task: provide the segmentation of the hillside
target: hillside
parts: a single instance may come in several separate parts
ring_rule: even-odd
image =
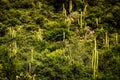
[[[119,0],[62,0],[0,0],[0,80],[115,80],[119,80],[120,78],[119,73],[120,75],[120,16],[120,4]]]

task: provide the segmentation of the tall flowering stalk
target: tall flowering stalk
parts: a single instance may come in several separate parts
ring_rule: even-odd
[[[93,77],[95,80],[96,76],[96,75],[98,71],[98,56],[99,58],[97,48],[96,38],[95,36],[94,43],[94,48],[92,56],[92,63],[93,73]]]
[[[71,12],[73,7],[72,4],[72,0],[70,0],[69,3],[69,12]]]
[[[63,3],[63,11],[62,12],[65,17],[67,14],[67,12],[65,8],[65,5]]]

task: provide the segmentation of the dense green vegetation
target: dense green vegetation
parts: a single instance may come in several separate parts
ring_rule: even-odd
[[[115,80],[119,80],[120,78],[119,73],[120,75],[120,4],[119,0],[0,0],[0,80]]]

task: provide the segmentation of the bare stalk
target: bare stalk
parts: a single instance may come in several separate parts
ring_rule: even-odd
[[[65,8],[65,5],[63,3],[63,12],[62,12],[65,17],[67,14],[67,12]]]
[[[97,48],[96,37],[94,40],[94,50],[92,56],[92,62],[93,74],[93,78],[96,79],[96,75],[98,70],[98,56],[99,58]]]
[[[105,32],[105,45],[108,49],[109,47],[109,41],[108,32]]]
[[[98,18],[96,18],[96,24],[98,28]]]
[[[80,21],[80,26],[81,30],[83,26],[82,23],[83,25],[82,21],[83,23],[82,18],[82,12],[81,10]]]
[[[118,43],[118,33],[115,34],[116,46]]]
[[[71,12],[73,7],[72,4],[72,0],[70,0],[69,3],[69,14]]]

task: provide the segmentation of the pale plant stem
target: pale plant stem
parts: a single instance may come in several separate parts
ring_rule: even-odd
[[[29,64],[29,74],[31,71],[31,61]]]
[[[63,32],[63,42],[65,39],[65,32]]]
[[[96,37],[94,40],[94,50],[92,56],[92,62],[93,74],[93,78],[96,79],[96,75],[98,68],[98,55],[97,46]]]
[[[97,59],[96,68],[98,71],[98,63],[99,55],[97,50]]]
[[[98,18],[96,18],[96,24],[98,28],[98,22],[99,24]]]
[[[65,8],[65,5],[63,3],[63,12],[62,12],[65,17],[67,14],[67,12]]]
[[[31,71],[32,63],[34,59],[33,54],[34,50],[35,49],[31,48],[30,60],[29,65],[29,73],[31,73]]]
[[[31,49],[31,62],[33,62],[33,49]]]
[[[116,46],[118,43],[118,33],[115,33],[115,34]]]
[[[15,40],[13,43],[13,52],[15,56],[17,52],[17,44]]]
[[[106,48],[110,49],[109,48],[109,41],[108,32],[105,32],[105,44]]]
[[[83,24],[82,21],[82,12],[81,10],[80,21],[80,26],[82,30],[83,25],[81,24]]]
[[[70,0],[69,3],[69,14],[71,12],[73,7],[72,4],[72,0]]]
[[[71,51],[71,46],[70,48],[69,52],[70,50],[70,56],[69,54],[70,59],[70,63],[73,61]]]

